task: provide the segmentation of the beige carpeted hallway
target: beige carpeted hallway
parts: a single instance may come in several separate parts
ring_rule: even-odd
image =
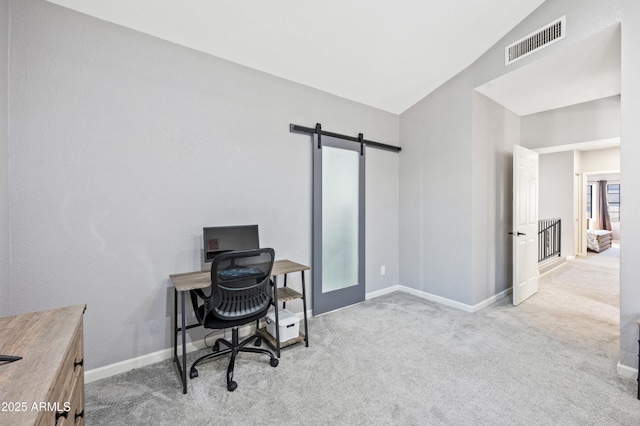
[[[575,340],[577,344],[591,345],[617,360],[619,341],[619,299],[620,295],[619,278],[619,244],[600,253],[589,251],[585,257],[578,257],[540,277],[539,292],[530,299],[521,304],[518,308],[535,320],[537,326],[543,328],[552,336],[562,339]]]

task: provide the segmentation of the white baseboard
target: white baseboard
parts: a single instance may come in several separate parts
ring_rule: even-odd
[[[402,291],[403,286],[397,285],[396,285],[384,289],[372,292],[366,293],[365,298],[365,300],[367,300],[375,298],[398,291]]]
[[[169,348],[130,359],[86,371],[84,377],[85,384],[126,372],[135,369],[172,358],[173,354],[173,348]],[[187,353],[201,349],[204,345],[204,339],[196,342],[189,342],[187,345]],[[178,346],[178,352],[181,353],[181,346]]]
[[[415,296],[434,302],[450,307],[458,309],[467,312],[474,312],[472,306],[466,304],[442,297],[408,287],[402,285],[400,290]]]
[[[119,362],[86,371],[84,377],[84,382],[88,383],[109,377],[169,359],[173,359],[173,347],[172,347]],[[189,353],[206,348],[205,339],[201,339],[194,342],[188,342],[186,346],[186,352]],[[252,330],[251,326],[239,327],[239,337],[248,336]],[[209,340],[223,336],[223,330],[208,337]],[[182,346],[178,345],[178,353],[181,357],[182,350]]]
[[[169,359],[173,359],[173,348],[168,348],[148,354],[86,371],[84,377],[84,382],[88,383],[109,377]],[[205,339],[201,339],[194,342],[188,342],[186,346],[186,352],[189,353],[206,348]],[[238,329],[240,338],[249,336],[254,330],[251,324]],[[220,331],[208,336],[208,340],[213,340],[224,335],[224,331]],[[181,357],[182,350],[182,346],[178,345],[178,353]],[[302,319],[304,316],[302,311],[295,314]],[[312,314],[311,310],[307,310],[307,315],[309,319]]]
[[[512,288],[509,288],[477,304],[472,307],[472,312],[476,312],[484,308],[489,306],[494,303],[512,294]]]
[[[617,367],[617,374],[623,377],[633,379],[637,379],[638,377],[638,369],[635,369],[631,367],[629,367],[618,362]]]
[[[424,299],[438,303],[447,306],[462,310],[466,312],[474,313],[482,309],[511,294],[512,289],[510,288],[499,293],[473,306],[442,297],[401,285],[396,285],[385,289],[369,293],[366,294],[366,300],[372,299],[378,297],[397,291],[402,291]]]

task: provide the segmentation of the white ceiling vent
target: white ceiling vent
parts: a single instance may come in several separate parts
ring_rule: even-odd
[[[505,66],[510,64],[558,41],[564,38],[566,34],[566,15],[544,27],[536,31],[513,43],[505,48]]]

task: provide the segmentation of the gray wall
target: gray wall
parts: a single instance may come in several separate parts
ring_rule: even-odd
[[[466,71],[454,79],[465,84],[446,83],[400,116],[400,138],[403,150],[400,154],[400,284],[428,293],[466,304],[472,304],[472,210],[472,152],[470,143],[472,136],[472,95],[469,85],[470,73]]]
[[[367,293],[386,289],[399,283],[399,238],[398,234],[399,222],[399,210],[398,199],[399,195],[398,176],[399,155],[372,148],[367,148],[366,157],[366,215],[365,219],[366,231],[366,241],[365,246],[366,268],[365,272]],[[381,266],[385,266],[385,275],[381,275]]]
[[[9,5],[9,0],[0,0],[0,317],[10,315],[10,279],[9,256],[9,207],[8,184],[8,77],[7,73],[8,65]]]
[[[289,133],[289,123],[313,126],[317,121],[330,131],[356,135],[360,131],[369,139],[395,144],[399,138],[399,116],[329,95],[38,0],[11,1],[10,122],[11,276],[12,314],[86,302],[85,345],[88,370],[171,347],[170,324],[173,297],[168,275],[201,268],[201,234],[203,226],[258,223],[262,245],[274,247],[278,257],[309,264],[311,260],[311,137]],[[367,151],[367,241],[380,243],[367,245],[367,291],[398,284],[398,157],[396,153]],[[381,261],[388,267],[385,277],[378,274]],[[193,330],[192,340],[203,336]]]
[[[640,185],[640,145],[636,138],[640,133],[640,122],[637,118],[640,113],[640,81],[637,77],[640,73],[640,51],[636,48],[640,42],[640,3],[635,0],[623,0],[622,33],[622,87],[623,93],[621,99],[621,187],[636,188]],[[640,216],[640,191],[625,191],[625,217],[629,218],[621,231],[620,271],[621,291],[620,297],[621,305],[621,339],[620,362],[624,365],[637,367],[637,321],[640,316],[640,287],[637,282],[640,275],[640,241]]]
[[[400,279],[401,284],[467,304],[476,303],[476,297],[495,284],[474,280],[473,254],[487,249],[484,240],[471,238],[477,227],[490,227],[488,220],[473,220],[479,214],[472,204],[474,183],[471,165],[474,139],[473,89],[511,71],[558,52],[587,37],[622,22],[622,78],[621,117],[622,185],[630,186],[640,184],[640,145],[633,140],[633,135],[640,134],[640,122],[636,119],[640,109],[640,81],[635,76],[640,75],[640,51],[634,47],[640,40],[640,2],[632,0],[548,0],[472,65],[401,115],[400,130],[403,151],[400,157]],[[640,267],[633,259],[640,257],[640,221],[630,221],[625,227],[621,242],[621,364],[636,367],[637,344],[633,335],[637,331],[635,322],[640,314],[640,286],[636,285]],[[566,39],[504,68],[504,46],[564,15],[568,16]],[[640,192],[636,191],[625,198],[625,213],[631,217],[640,216]],[[488,190],[497,198],[506,188]]]
[[[522,145],[531,149],[607,139],[620,137],[620,96],[615,96],[593,101],[521,117],[522,135]]]
[[[574,185],[575,181],[574,168],[574,151],[565,151],[557,153],[539,155],[539,204],[538,211],[540,219],[560,217],[562,222],[561,255],[563,257],[576,255],[574,227],[575,223],[574,206]]]
[[[512,277],[512,265],[510,261],[512,254],[512,236],[508,234],[512,229],[512,159],[513,145],[518,143],[520,136],[520,117],[478,92],[473,92],[473,103],[472,180],[471,184],[472,196],[472,247],[485,247],[485,250],[472,250],[472,304],[477,304],[511,287]]]

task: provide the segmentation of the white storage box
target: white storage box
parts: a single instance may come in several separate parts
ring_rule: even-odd
[[[278,310],[278,314],[280,341],[281,343],[299,336],[299,325],[300,317],[285,309]],[[267,326],[267,331],[276,339],[276,335],[275,312],[268,313],[266,318]]]

